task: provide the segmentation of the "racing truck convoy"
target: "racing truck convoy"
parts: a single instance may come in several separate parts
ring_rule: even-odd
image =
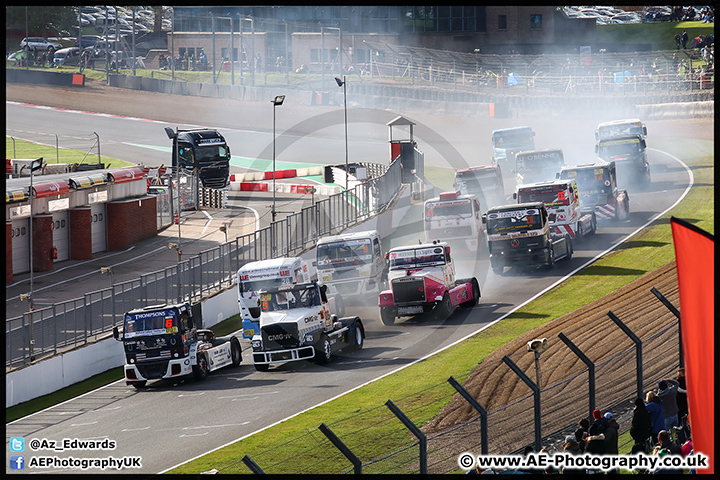
[[[549,217],[544,202],[530,202],[491,208],[482,218],[487,227],[488,245],[491,266],[495,275],[502,275],[505,266],[529,266],[546,265],[553,267],[556,261],[571,258],[573,252],[571,239],[569,235],[554,236],[550,227]]]
[[[229,182],[229,163],[231,158],[230,149],[224,138],[216,129],[194,129],[192,130],[178,130],[175,134],[177,140],[173,143],[172,162],[173,167],[177,166],[179,162],[181,169],[199,171],[199,178],[203,187],[221,189],[226,187]],[[168,135],[173,132],[169,130]]]
[[[486,211],[489,207],[506,203],[503,179],[500,164],[491,164],[456,170],[453,188],[460,191],[463,195],[474,194],[480,199],[482,212]]]
[[[562,149],[546,149],[542,150],[534,150],[518,152],[515,157],[516,165],[514,171],[516,174],[516,186],[539,182],[553,180],[560,171],[561,167],[565,165],[563,153]]]
[[[456,279],[454,264],[450,254],[450,246],[445,242],[435,242],[424,244],[396,247],[387,252],[390,268],[388,278],[390,288],[380,293],[378,302],[383,325],[393,325],[396,317],[411,316],[434,310],[442,320],[448,318],[456,306],[470,308],[476,305],[481,295],[477,278]]]
[[[483,249],[484,240],[481,219],[482,212],[478,197],[473,194],[462,195],[460,191],[444,192],[437,197],[427,200],[424,205],[425,214],[424,229],[427,243],[441,239],[447,242],[457,251],[463,251],[476,252]]]
[[[258,308],[259,291],[282,285],[289,285],[295,283],[303,283],[310,282],[311,278],[307,264],[301,257],[281,257],[272,259],[256,261],[245,264],[237,271],[238,298],[242,320],[243,338],[252,338],[259,330],[259,312]]]
[[[623,174],[623,178],[627,178],[638,183],[642,187],[646,187],[651,184],[649,164],[647,160],[646,149],[646,140],[642,135],[638,134],[611,137],[599,140],[595,147],[597,156],[601,159],[609,162],[614,161],[617,167]]]
[[[597,226],[596,214],[592,211],[581,213],[579,194],[575,180],[555,180],[524,185],[518,188],[517,197],[518,203],[526,203],[540,201],[544,203],[548,214],[552,233],[559,236],[566,233],[574,240],[595,233]]]
[[[242,354],[239,340],[233,335],[215,338],[213,332],[207,329],[198,329],[189,303],[147,306],[129,311],[125,315],[122,335],[116,325],[113,330],[113,335],[116,340],[123,342],[126,361],[124,367],[126,384],[139,388],[145,386],[148,380],[178,378],[192,374],[197,380],[202,380],[211,372],[229,365],[236,366],[241,363]]]
[[[514,157],[517,152],[535,149],[534,139],[535,133],[530,126],[523,126],[494,130],[491,138],[494,151],[493,163],[509,162],[510,166],[514,163]]]
[[[387,263],[382,248],[380,236],[377,230],[347,233],[320,238],[316,247],[318,279],[324,284],[328,286],[328,294],[333,295],[341,294],[344,298],[371,293],[376,294],[382,289],[387,279]]]
[[[601,160],[595,163],[563,167],[558,178],[563,179],[576,180],[580,193],[580,207],[583,212],[594,212],[597,219],[608,220],[626,220],[629,215],[629,196],[626,190],[618,188],[617,183],[615,162],[608,162]]]
[[[268,371],[270,364],[303,360],[312,360],[320,364],[328,363],[335,353],[348,347],[359,349],[363,346],[365,334],[362,322],[358,316],[339,318],[330,311],[326,294],[327,286],[313,282],[273,287],[260,293],[260,331],[251,339],[253,362],[257,371]]]

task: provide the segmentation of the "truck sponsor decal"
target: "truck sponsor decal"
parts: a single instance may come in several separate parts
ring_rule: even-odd
[[[490,234],[487,239],[491,241],[497,240],[501,240],[513,238],[522,238],[529,237],[544,236],[544,230],[534,230],[527,232],[512,232],[505,234]]]
[[[487,219],[505,218],[522,217],[534,215],[538,215],[539,211],[536,209],[523,209],[521,210],[516,210],[500,212],[495,212],[488,214]]]
[[[607,146],[615,145],[628,144],[637,144],[641,141],[637,138],[630,138],[632,139],[612,140],[605,140],[600,142],[600,147]]]

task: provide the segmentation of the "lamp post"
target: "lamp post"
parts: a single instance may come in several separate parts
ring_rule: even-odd
[[[341,81],[339,77],[335,77],[335,80],[339,87],[343,87],[344,107],[344,115],[345,137],[345,156],[346,186],[346,192],[348,189],[348,176],[349,172],[348,155],[348,142],[347,119],[347,112],[346,89],[346,77],[344,74]]]
[[[174,130],[170,127],[165,127],[165,131],[169,139],[173,139],[173,154],[174,166],[176,170],[176,174],[178,207],[177,215],[178,235],[178,242],[176,247],[178,256],[178,264],[181,260],[181,237],[180,216],[182,208],[180,190],[180,172],[179,155],[177,143],[178,130]]]
[[[276,107],[282,105],[285,99],[285,95],[279,95],[274,98],[271,102],[273,105],[273,152],[272,156],[273,164],[273,201],[271,213],[272,215],[272,222],[275,222],[276,214],[276,207],[275,179],[276,173],[275,162],[276,158],[275,139],[276,117]]]

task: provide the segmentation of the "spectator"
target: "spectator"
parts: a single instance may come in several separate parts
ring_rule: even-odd
[[[644,448],[645,453],[650,451],[646,448],[647,442],[652,433],[652,424],[650,414],[641,397],[636,397],[635,406],[630,430],[630,434],[636,445],[641,444]]]
[[[678,475],[682,474],[682,470],[680,469],[664,467],[659,467],[652,473],[660,475]],[[660,456],[669,455],[671,454],[670,450],[666,448],[658,448],[656,454]]]
[[[598,424],[599,429],[598,433],[603,433],[605,429],[607,426],[607,419],[603,417],[599,409],[594,409],[593,414],[594,424]]]
[[[586,446],[585,436],[588,432],[589,426],[590,426],[589,422],[587,418],[581,418],[578,423],[578,427],[574,433],[575,438],[577,442],[581,452],[585,452],[585,444]]]
[[[684,368],[680,368],[677,375],[675,380],[678,382],[678,392],[676,396],[676,400],[678,408],[678,425],[683,426],[687,424],[686,417],[688,414],[688,410],[686,388],[685,373]]]
[[[662,400],[653,391],[649,391],[646,396],[646,408],[650,414],[652,430],[651,436],[653,444],[657,443],[657,435],[664,427],[664,422]]]
[[[611,412],[606,412],[605,414],[608,424],[604,432],[605,438],[605,454],[614,455],[618,455],[619,453],[618,447],[619,427]],[[618,474],[620,470],[614,469],[607,472],[610,474]]]
[[[675,454],[679,455],[682,453],[681,448],[677,445],[671,440],[669,432],[666,430],[661,430],[658,435],[658,444],[660,448],[664,448],[669,450],[671,454]]]
[[[686,47],[688,40],[688,35],[686,31],[684,30],[682,33],[681,38],[683,51]]]
[[[679,50],[681,45],[681,36],[679,32],[675,34],[674,37],[676,44],[676,49]]]
[[[568,435],[565,439],[563,446],[563,452],[573,455],[580,455],[583,453],[581,450],[578,442],[575,435]],[[586,470],[582,469],[563,468],[561,472],[563,474],[584,474]]]
[[[586,442],[585,453],[599,455],[605,454],[605,437],[603,433],[599,433],[599,427],[598,423],[594,423],[590,426]],[[601,470],[588,470],[588,473],[603,473]]]
[[[262,64],[261,57],[260,53],[257,53],[255,60],[255,70],[259,72],[262,71]]]
[[[658,384],[659,390],[657,395],[662,400],[664,423],[664,428],[669,431],[674,426],[679,425],[678,418],[678,409],[677,400],[676,400],[678,392],[686,393],[685,389],[679,389],[679,384],[676,380],[670,379],[663,379]]]

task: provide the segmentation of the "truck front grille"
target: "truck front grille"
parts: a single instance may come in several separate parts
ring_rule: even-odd
[[[297,323],[279,323],[261,327],[263,344],[266,350],[278,350],[298,347],[300,344],[298,327]]]
[[[167,370],[168,361],[164,361],[162,362],[153,362],[137,363],[136,366],[137,369],[142,376],[147,379],[159,379],[163,377]]]
[[[423,302],[426,300],[423,278],[403,277],[392,281],[392,289],[394,301],[396,305],[407,303]]]

